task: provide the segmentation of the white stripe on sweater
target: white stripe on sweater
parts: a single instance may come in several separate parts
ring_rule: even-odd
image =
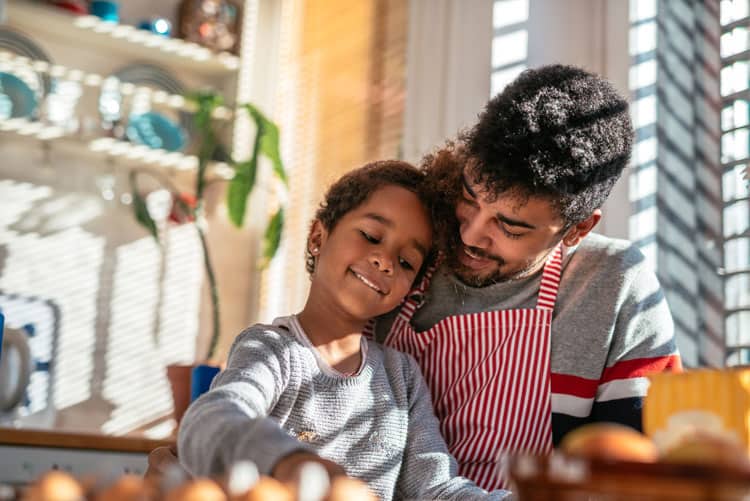
[[[584,418],[589,417],[594,400],[593,398],[584,398],[567,394],[555,393],[551,393],[551,400],[552,412],[564,414],[576,417]]]
[[[645,397],[650,383],[648,377],[635,377],[637,378],[620,379],[611,381],[603,384],[598,387],[596,401],[607,401],[626,398],[639,397]]]

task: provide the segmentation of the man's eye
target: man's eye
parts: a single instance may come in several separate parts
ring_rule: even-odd
[[[402,267],[407,270],[413,271],[414,269],[414,267],[406,260],[402,258],[399,258],[399,261]]]
[[[375,244],[380,242],[380,240],[379,239],[372,236],[366,232],[361,230],[360,231],[360,232],[365,239],[369,242]]]
[[[503,223],[498,224],[500,225],[501,231],[508,237],[514,239],[520,238],[525,234],[521,233],[515,233],[508,230]]]

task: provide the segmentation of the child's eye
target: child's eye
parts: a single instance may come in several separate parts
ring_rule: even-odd
[[[379,243],[381,241],[377,238],[372,236],[366,232],[361,230],[360,231],[360,232],[365,239],[369,242],[375,244]]]
[[[414,267],[406,260],[402,258],[399,258],[399,262],[402,267],[407,270],[412,271],[414,270]]]

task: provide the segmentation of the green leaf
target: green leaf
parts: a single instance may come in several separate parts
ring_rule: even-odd
[[[244,105],[256,125],[258,138],[260,146],[260,153],[266,155],[272,163],[274,173],[288,186],[288,179],[281,159],[279,141],[279,130],[275,123],[270,120],[257,108],[249,103]]]
[[[263,241],[263,255],[260,266],[262,268],[266,267],[277,252],[280,245],[281,238],[284,222],[284,213],[283,208],[279,208],[277,212],[272,217],[266,229]]]
[[[235,174],[229,184],[227,192],[227,203],[230,219],[238,228],[243,225],[247,202],[249,195],[255,184],[257,173],[257,155],[249,160],[235,165]]]
[[[133,200],[132,204],[134,213],[136,219],[143,227],[147,229],[157,242],[159,242],[157,226],[155,222],[148,211],[147,205],[145,200],[141,194],[134,190],[133,192]]]

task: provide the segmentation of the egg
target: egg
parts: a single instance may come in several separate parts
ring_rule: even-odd
[[[165,501],[227,501],[225,493],[214,481],[204,478],[200,478],[184,484],[168,492],[165,497]]]
[[[22,499],[25,501],[79,501],[84,499],[84,491],[82,486],[69,474],[55,470],[44,474],[31,486],[26,491]]]
[[[658,459],[658,450],[652,441],[634,429],[620,424],[603,422],[587,424],[576,429],[564,436],[560,448],[566,453],[593,459],[652,463]]]
[[[326,497],[326,501],[377,501],[377,497],[372,492],[364,482],[350,477],[340,476],[333,479],[328,497]]]
[[[275,479],[267,476],[262,476],[248,493],[242,499],[245,501],[294,501],[294,496],[292,491],[282,483]]]
[[[152,498],[152,491],[141,477],[133,475],[126,475],[121,477],[107,488],[102,490],[95,498],[98,501],[145,501]]]

